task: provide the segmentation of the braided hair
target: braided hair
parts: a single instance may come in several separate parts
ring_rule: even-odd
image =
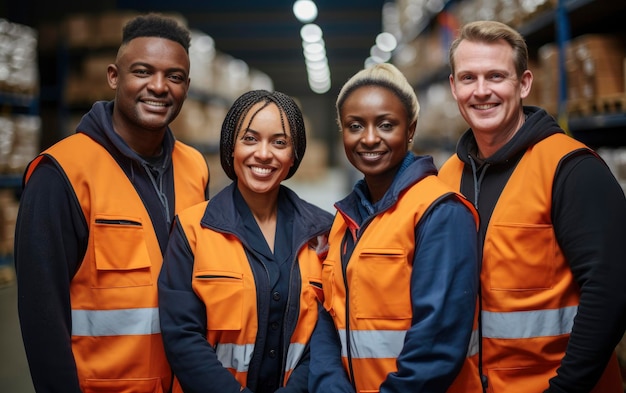
[[[237,179],[233,165],[233,156],[235,141],[242,131],[247,130],[257,113],[271,104],[276,105],[279,109],[283,131],[286,136],[285,118],[291,131],[290,139],[293,145],[294,157],[294,164],[290,169],[286,178],[290,178],[297,170],[306,150],[306,132],[302,112],[294,100],[286,94],[276,91],[272,92],[265,90],[252,90],[243,94],[235,100],[228,112],[222,124],[220,140],[220,155],[222,168],[231,180]],[[248,124],[242,124],[253,106],[260,103],[264,103],[251,116]]]
[[[158,37],[167,39],[179,43],[185,50],[188,54],[191,38],[190,31],[174,19],[170,18],[154,13],[145,15],[137,16],[126,24],[123,29],[122,46],[134,39],[140,37]]]

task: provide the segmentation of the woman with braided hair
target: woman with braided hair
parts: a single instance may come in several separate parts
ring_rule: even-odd
[[[300,109],[292,98],[282,93],[256,90],[242,94],[234,103],[223,121],[220,142],[221,165],[233,183],[208,201],[185,210],[176,217],[159,280],[160,320],[166,353],[176,377],[174,392],[306,392],[309,368],[309,340],[317,319],[317,306],[321,296],[321,270],[327,247],[326,239],[332,220],[331,214],[304,201],[281,183],[295,173],[305,152],[306,140],[304,123]]]

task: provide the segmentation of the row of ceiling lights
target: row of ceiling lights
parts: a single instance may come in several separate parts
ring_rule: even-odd
[[[313,23],[317,16],[318,12],[316,4],[311,0],[296,0],[293,5],[293,12],[297,19],[304,24],[300,31],[309,85],[312,91],[319,94],[323,94],[330,90],[331,86],[331,77],[322,30],[317,24]],[[375,45],[371,46],[370,55],[364,62],[364,66],[368,67],[375,64],[389,61],[394,50],[396,49],[397,41],[394,35],[388,32],[382,32],[376,38]]]
[[[298,20],[304,24],[300,31],[309,86],[313,92],[320,94],[326,93],[331,87],[331,77],[322,30],[318,25],[312,22],[317,18],[318,11],[316,4],[311,0],[298,0],[294,2],[293,9],[294,14]]]

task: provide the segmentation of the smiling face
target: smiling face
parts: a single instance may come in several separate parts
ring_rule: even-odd
[[[455,74],[450,76],[450,82],[452,93],[457,102],[460,113],[470,126],[477,138],[487,138],[495,144],[501,146],[513,136],[524,122],[524,117],[521,100],[529,95],[532,82],[532,75],[530,71],[526,70],[518,77],[514,63],[513,48],[502,39],[491,43],[463,40],[458,46],[454,54]]]
[[[287,121],[284,122],[284,131],[280,111],[276,104],[270,104],[259,110],[265,103],[260,103],[253,106],[247,114],[242,123],[243,127],[238,133],[235,139],[233,155],[233,165],[237,180],[237,185],[245,199],[247,195],[256,194],[263,194],[278,191],[280,183],[285,180],[294,162],[294,151],[290,136],[291,132]]]
[[[189,58],[184,48],[178,43],[168,39],[156,37],[137,37],[120,48],[115,64],[109,65],[107,74],[110,87],[116,91],[113,121],[115,129],[125,140],[148,133],[164,133],[168,125],[179,113],[187,94],[189,86]]]
[[[346,155],[351,164],[363,174],[373,199],[377,200],[384,194],[390,185],[408,150],[409,141],[413,136],[416,126],[416,122],[410,123],[406,107],[395,93],[390,89],[376,85],[366,85],[356,89],[349,94],[340,109],[340,122],[343,138],[343,142]]]

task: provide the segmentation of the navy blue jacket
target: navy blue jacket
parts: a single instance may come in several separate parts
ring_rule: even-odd
[[[175,375],[186,382],[182,386],[189,392],[239,392],[240,385],[215,357],[214,350],[206,340],[207,320],[205,304],[195,293],[192,287],[192,275],[194,263],[194,255],[179,222],[175,221],[159,281],[159,301],[161,328],[167,355]],[[270,312],[270,295],[261,288],[272,288],[267,268],[259,258],[254,257],[254,250],[245,235],[244,220],[239,214],[236,204],[236,183],[232,183],[213,197],[207,206],[199,224],[205,229],[235,236],[243,244],[256,280],[257,306],[259,325],[254,353],[249,368],[246,392],[266,392],[263,388],[257,385],[261,370],[267,331],[266,327]],[[297,263],[297,251],[317,236],[327,234],[333,221],[331,214],[301,199],[287,187],[281,186],[277,204],[292,210],[293,221],[292,236],[293,264]],[[292,374],[286,386],[276,392],[306,392],[308,376],[308,352]],[[301,278],[292,276],[292,281],[288,283],[289,291],[287,308],[299,310]],[[283,340],[286,347],[298,321],[293,318],[283,322]],[[299,315],[298,310],[288,314]]]
[[[478,282],[477,242],[476,225],[472,212],[452,194],[433,204],[415,229],[415,250],[410,280],[413,317],[412,327],[407,331],[404,346],[398,360],[398,371],[390,374],[380,387],[380,393],[401,392],[445,392],[460,370],[467,352],[474,315]],[[359,224],[358,239],[367,228],[367,224],[378,214],[393,207],[402,196],[402,192],[426,176],[438,173],[430,156],[416,157],[409,152],[393,182],[381,200],[372,206],[367,197],[368,193],[363,179],[357,182],[352,193],[335,204],[336,208]],[[332,318],[321,306],[318,322],[311,341],[311,358],[309,382],[309,390],[313,393],[355,393],[354,389],[341,363],[340,343]],[[349,258],[356,244],[347,240],[345,253]],[[457,335],[439,334],[444,331],[459,331]],[[448,283],[443,287],[433,285],[442,282]],[[331,248],[339,245],[331,243]]]

